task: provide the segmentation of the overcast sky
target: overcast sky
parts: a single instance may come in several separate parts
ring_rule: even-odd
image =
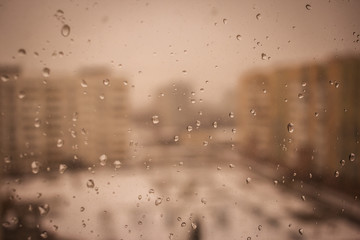
[[[203,86],[205,91],[197,95],[210,103],[221,98],[224,93],[235,86],[244,72],[255,67],[271,67],[280,64],[290,64],[311,61],[319,62],[329,57],[349,53],[359,55],[359,43],[355,43],[360,33],[360,1],[293,1],[241,0],[225,1],[221,0],[205,1],[194,0],[122,1],[94,1],[0,0],[0,64],[21,64],[26,76],[40,76],[44,66],[51,68],[51,78],[61,74],[73,75],[79,67],[97,64],[111,67],[115,75],[123,75],[135,86],[132,90],[132,97],[138,107],[151,101],[148,95],[153,93],[162,85],[179,80],[192,83],[197,91]],[[61,33],[61,29],[66,24],[70,26],[70,34],[65,38]],[[23,56],[18,53],[18,49],[25,49],[27,55]],[[262,60],[262,52],[271,59]],[[60,56],[59,52],[64,52],[64,57]]]

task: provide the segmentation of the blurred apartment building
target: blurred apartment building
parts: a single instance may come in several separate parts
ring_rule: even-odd
[[[340,184],[345,188],[353,189],[360,186],[360,166],[359,162],[360,150],[360,112],[359,108],[360,98],[360,59],[355,57],[333,58],[324,63],[297,66],[281,67],[265,72],[258,71],[250,72],[241,79],[239,90],[239,98],[238,139],[242,152],[257,159],[266,160],[290,169],[308,179],[312,176],[322,181],[326,181],[330,184]],[[349,157],[352,152],[358,159],[353,162]]]
[[[123,79],[110,76],[109,72],[102,68],[92,68],[81,70],[79,76],[65,77],[61,78],[43,77],[28,79],[22,77],[19,66],[5,66],[0,68],[1,81],[0,86],[1,138],[0,136],[1,171],[5,174],[11,174],[32,172],[31,164],[36,160],[41,166],[41,171],[59,171],[59,164],[66,164],[68,168],[87,167],[94,165],[99,165],[99,157],[104,154],[107,159],[107,165],[112,165],[115,160],[122,161],[126,159],[128,119],[128,88]]]

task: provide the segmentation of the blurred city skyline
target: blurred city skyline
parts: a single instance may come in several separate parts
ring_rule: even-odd
[[[356,1],[345,2],[339,1],[296,2],[280,1],[229,1],[225,4],[221,1],[206,1],[202,2],[184,1],[179,2],[159,1],[144,2],[140,1],[83,1],[54,3],[40,0],[28,2],[20,1],[1,1],[0,6],[0,29],[2,33],[0,37],[0,64],[21,64],[25,76],[41,76],[43,67],[51,68],[51,77],[66,75],[74,75],[82,66],[97,65],[109,66],[115,75],[129,79],[134,86],[131,100],[136,108],[148,103],[151,95],[160,85],[181,79],[185,82],[191,82],[197,91],[204,87],[204,100],[210,104],[221,101],[222,94],[238,84],[238,80],[247,70],[259,67],[272,67],[282,64],[295,64],[322,61],[330,57],[359,53],[360,16],[357,11],[360,7],[360,3]],[[62,27],[69,26],[68,32],[62,32]]]

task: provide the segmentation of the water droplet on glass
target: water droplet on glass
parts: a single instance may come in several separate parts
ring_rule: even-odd
[[[344,159],[340,160],[341,167],[342,166],[346,165],[345,164],[345,160]]]
[[[152,120],[153,124],[158,124],[159,122],[159,117],[157,115],[153,115],[155,116],[152,116]]]
[[[200,127],[201,123],[199,120],[196,120],[196,126],[199,127]]]
[[[36,128],[39,128],[41,124],[41,120],[39,118],[35,118],[34,125]]]
[[[334,174],[334,175],[336,178],[339,177],[340,174],[339,171],[335,171]]]
[[[48,77],[50,76],[50,69],[46,67],[44,69],[43,67],[42,74],[43,76],[47,78]]]
[[[242,36],[241,35],[237,35],[236,38],[236,39],[240,41],[242,38]]]
[[[335,84],[335,88],[339,88],[339,84],[340,85],[337,81]]]
[[[105,99],[105,95],[104,94],[100,94],[99,97],[102,101],[103,100]]]
[[[294,130],[294,124],[293,123],[289,123],[287,126],[287,129],[289,133],[292,133]]]
[[[149,191],[148,191],[150,194],[155,193],[155,190],[153,189],[149,189]]]
[[[213,125],[214,128],[217,128],[218,126],[217,122],[215,120],[212,125]]]
[[[195,230],[197,227],[198,226],[194,223],[191,223],[192,228]]]
[[[261,59],[264,60],[268,59],[267,58],[267,55],[264,53],[261,54]]]
[[[177,142],[179,141],[179,136],[175,135],[177,136],[174,136],[174,141]]]
[[[177,217],[177,221],[181,221],[183,219],[181,217]]]
[[[175,234],[171,233],[169,235],[169,239],[172,240],[174,235]]]
[[[229,168],[235,168],[235,165],[233,164],[229,164]]]
[[[66,24],[62,26],[61,31],[62,36],[67,37],[70,35],[70,26]]]
[[[64,142],[64,140],[62,139],[58,139],[57,142],[57,147],[60,148],[63,146]]]
[[[256,111],[253,109],[251,109],[250,112],[253,116],[256,116]]]
[[[121,161],[119,160],[115,160],[113,163],[113,164],[115,168],[116,171],[118,169],[121,168]]]
[[[301,93],[299,93],[298,96],[299,99],[301,99],[305,96]]]
[[[249,184],[250,183],[252,179],[249,177],[246,178],[246,183]],[[256,184],[255,183],[255,185],[256,185]]]
[[[304,231],[301,227],[299,230],[298,230],[300,235],[303,235]]]
[[[142,199],[142,195],[138,195],[138,199],[141,200]]]
[[[40,163],[37,161],[33,161],[31,164],[32,171],[35,175],[36,174],[39,172],[40,168]]]
[[[306,6],[305,6],[307,10],[311,10],[311,5],[310,4],[306,4]]]
[[[187,125],[187,131],[190,132],[191,132],[193,128],[191,128],[193,127],[189,125],[188,127]]]
[[[308,84],[306,82],[302,82],[301,86],[302,85],[304,87]]]
[[[159,197],[155,200],[155,205],[157,206],[161,204],[162,203],[162,199],[163,198]]]
[[[207,202],[208,201],[204,198],[201,198],[201,203],[206,204]]]
[[[60,164],[59,167],[59,172],[60,174],[64,174],[64,173],[67,169],[68,168],[66,164]]]
[[[203,141],[203,146],[208,146],[208,141]]]
[[[256,19],[259,20],[261,19],[261,14],[259,13],[256,15]]]
[[[84,212],[85,211],[85,207],[80,207],[80,212]]]
[[[26,50],[24,49],[20,49],[19,48],[18,53],[20,56],[25,56],[26,54]]]
[[[230,118],[234,118],[234,113],[232,112],[230,112],[229,115]]]
[[[40,234],[41,238],[46,239],[48,238],[48,233],[45,231],[44,231]]]
[[[93,180],[91,179],[89,179],[86,184],[88,188],[94,188],[95,184]]]
[[[105,86],[109,86],[110,84],[110,80],[109,79],[105,79],[104,78],[103,83]]]
[[[350,153],[349,158],[349,159],[351,162],[355,161],[355,154],[354,153]]]
[[[223,24],[227,24],[227,20],[228,21],[225,17],[223,20]]]
[[[89,86],[88,85],[87,83],[83,78],[81,82],[81,87],[85,88]]]
[[[262,225],[258,225],[258,230],[261,231],[262,229]]]
[[[9,156],[5,156],[4,158],[4,162],[7,163],[11,163],[11,157]]]
[[[9,76],[5,75],[2,75],[1,77],[1,81],[4,82],[10,81],[9,80]]]
[[[40,215],[43,216],[47,215],[50,210],[50,208],[48,204],[43,204],[45,205],[40,205],[38,208]]]
[[[24,99],[26,95],[24,91],[20,91],[18,95],[19,100],[20,99]]]
[[[302,194],[301,198],[304,202],[306,199],[307,198],[303,195]]]
[[[186,222],[182,222],[181,225],[181,227],[185,227],[186,226]]]
[[[106,154],[102,154],[99,158],[100,164],[101,166],[105,166],[107,161],[107,159],[108,159]]]

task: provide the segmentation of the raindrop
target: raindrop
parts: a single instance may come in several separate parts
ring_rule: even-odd
[[[9,156],[5,156],[4,158],[4,162],[7,163],[11,163],[11,157]]]
[[[344,166],[345,164],[345,160],[343,158],[340,162],[341,166]]]
[[[230,118],[234,118],[234,113],[232,112],[230,112],[229,115]]]
[[[66,164],[60,164],[59,167],[59,172],[60,174],[64,174],[64,173],[67,169],[68,168]]]
[[[36,128],[39,128],[41,124],[41,120],[39,118],[35,118],[34,125]]]
[[[116,159],[113,163],[113,164],[115,168],[116,171],[118,169],[121,168],[121,161],[117,160]]]
[[[1,78],[2,82],[6,82],[9,81],[9,76],[5,75],[2,75]]]
[[[187,131],[190,132],[191,132],[193,128],[191,128],[193,127],[189,125],[188,127],[187,125]]]
[[[62,36],[67,37],[70,35],[70,26],[66,24],[62,26],[61,32]]]
[[[200,127],[201,123],[199,120],[196,120],[196,126],[199,127]]]
[[[48,204],[43,204],[45,205],[40,205],[38,208],[40,215],[43,216],[47,215],[50,210],[50,208]]]
[[[81,87],[85,88],[89,86],[88,85],[87,83],[83,78],[81,82]]]
[[[33,161],[31,164],[32,171],[35,175],[36,174],[39,172],[40,168],[40,163],[37,161]]]
[[[163,198],[159,197],[155,200],[155,205],[157,206],[161,204],[162,203],[162,199]]]
[[[18,52],[19,55],[24,56],[26,55],[26,50],[24,49],[19,49]]]
[[[102,154],[99,158],[100,164],[101,166],[105,166],[108,158],[106,154]]]
[[[340,174],[339,171],[335,171],[334,174],[334,175],[336,178],[339,177]]]
[[[261,19],[261,14],[259,13],[256,15],[256,19],[259,20]]]
[[[289,123],[287,126],[287,129],[289,133],[292,133],[294,130],[294,124],[293,123]]]
[[[43,67],[42,74],[43,76],[47,78],[48,77],[50,76],[50,69],[46,67],[44,69]]]
[[[355,154],[353,153],[352,152],[349,156],[349,160],[352,162],[355,161]]]
[[[153,115],[155,116],[152,116],[152,120],[153,124],[158,124],[159,122],[159,117],[157,115]]]
[[[109,79],[105,79],[104,78],[103,83],[105,86],[109,86],[110,84],[110,80]]]
[[[236,39],[240,41],[242,38],[242,36],[241,35],[237,35],[236,38]]]
[[[64,140],[62,139],[58,139],[57,142],[57,147],[60,148],[63,146],[64,142]]]
[[[20,91],[18,95],[19,100],[20,99],[24,99],[26,95],[24,91]]]
[[[304,234],[304,230],[301,228],[298,230],[300,235],[303,235]]]
[[[204,198],[201,198],[201,203],[206,204],[207,202],[208,201]]]
[[[179,141],[179,136],[177,135],[175,136],[174,137],[174,141],[177,142]]]
[[[246,183],[249,184],[250,183],[252,179],[249,177],[246,178]]]
[[[195,230],[197,227],[198,226],[194,223],[191,223],[192,228]]]
[[[86,184],[88,188],[94,188],[95,184],[93,180],[91,179],[89,179]]]
[[[307,10],[311,10],[311,5],[310,4],[306,4],[306,6],[305,6]]]
[[[40,234],[41,238],[45,239],[48,238],[48,233],[45,231],[44,231]]]

